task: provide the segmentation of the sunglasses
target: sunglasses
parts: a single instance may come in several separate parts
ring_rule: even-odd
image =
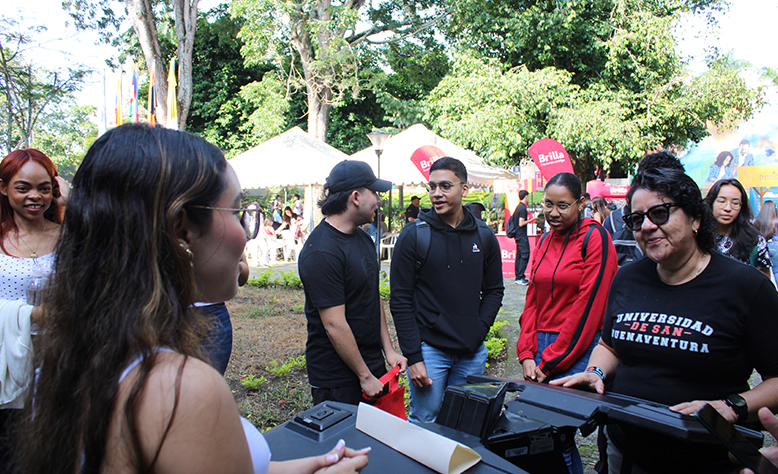
[[[633,212],[623,216],[623,220],[626,227],[634,232],[640,231],[645,217],[648,217],[649,220],[656,225],[660,225],[664,224],[669,220],[671,208],[679,205],[676,203],[663,203],[650,208],[645,212]]]
[[[212,210],[219,210],[236,212],[240,212],[241,223],[246,231],[248,239],[251,240],[257,237],[259,229],[259,214],[258,216],[259,207],[255,202],[243,208],[226,208],[206,206],[198,206],[194,205],[190,207]]]

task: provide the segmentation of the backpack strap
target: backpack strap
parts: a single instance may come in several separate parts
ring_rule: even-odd
[[[418,276],[419,270],[425,265],[431,242],[431,230],[428,223],[420,219],[416,219],[414,222],[416,226],[416,237],[415,254],[416,258],[415,265],[415,271]]]

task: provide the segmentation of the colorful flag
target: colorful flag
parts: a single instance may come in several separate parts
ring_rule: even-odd
[[[557,174],[563,172],[574,173],[571,161],[567,152],[561,144],[553,139],[546,138],[538,141],[531,145],[528,152],[545,179],[550,179]]]
[[[176,95],[176,88],[177,86],[175,72],[175,58],[171,58],[169,66],[168,83],[167,108],[168,113],[167,122],[167,128],[178,130],[177,106]]]
[[[115,110],[115,120],[116,126],[122,125],[122,98],[123,100],[122,91],[122,72],[120,71],[118,76],[117,85],[116,97]]]
[[[149,69],[149,83],[148,94],[147,111],[148,109],[147,121],[150,125],[154,126],[156,123],[155,113],[156,111],[156,97],[154,89],[155,87],[155,75],[154,71],[155,65],[153,63]]]
[[[137,86],[137,74],[135,66],[133,62],[132,69],[132,91],[133,95],[131,99],[131,115],[133,123],[139,123],[139,110]]]

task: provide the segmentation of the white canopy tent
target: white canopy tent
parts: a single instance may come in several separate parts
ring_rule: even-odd
[[[332,168],[339,162],[348,158],[346,154],[309,135],[297,126],[229,160],[237,175],[243,189],[254,189],[275,186],[296,186],[305,187],[305,203],[303,216],[306,227],[312,228],[314,217],[313,212],[316,208],[313,185],[323,185]]]
[[[486,164],[483,159],[470,150],[466,150],[433,133],[421,124],[415,124],[402,132],[389,138],[386,143],[381,156],[380,177],[389,180],[398,185],[408,185],[425,183],[425,178],[411,160],[411,156],[420,146],[431,145],[436,146],[447,155],[461,160],[467,169],[468,175],[468,182],[475,185],[488,186],[498,179],[516,179],[517,175],[511,171]],[[375,150],[372,146],[351,155],[350,159],[365,161],[370,164],[374,171],[378,175],[378,165]]]

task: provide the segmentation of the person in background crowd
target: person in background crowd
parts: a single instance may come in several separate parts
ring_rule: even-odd
[[[271,208],[274,223],[273,225],[275,231],[283,224],[283,214],[282,212],[283,206],[280,200],[280,195],[276,195],[273,203]]]
[[[644,257],[635,239],[632,230],[624,225],[623,216],[630,213],[629,202],[622,207],[612,212],[604,219],[603,226],[610,233],[616,250],[620,267]],[[663,151],[658,151],[644,156],[640,161],[638,165],[638,172],[645,172],[652,169],[665,168],[670,168],[684,171],[684,167],[678,158],[667,152]]]
[[[527,224],[537,221],[537,217],[528,220],[528,215],[527,206],[529,198],[529,192],[525,190],[520,190],[519,195],[520,201],[509,221],[510,227],[513,231],[516,244],[515,271],[515,283],[526,286],[529,282],[525,275],[526,269],[529,261],[530,253],[529,241],[527,233]]]
[[[593,209],[592,202],[592,198],[588,192],[584,192],[582,195],[583,205],[583,217],[592,217]]]
[[[405,211],[404,215],[405,223],[414,222],[418,218],[420,207],[420,198],[417,196],[411,196],[411,202]]]
[[[772,270],[774,278],[778,267],[778,242],[775,237],[778,231],[778,212],[773,201],[769,200],[764,202],[759,214],[756,219],[755,224],[757,230],[762,237],[766,239],[769,253],[772,265]]]
[[[299,194],[295,194],[294,196],[293,207],[293,213],[297,216],[301,216],[303,212],[303,205]]]
[[[517,345],[517,356],[522,365],[525,380],[543,382],[581,372],[599,339],[610,283],[618,269],[615,249],[607,232],[592,219],[579,216],[583,207],[581,182],[573,173],[559,173],[550,179],[545,187],[543,207],[546,219],[553,230],[540,239],[536,249],[524,310],[520,318],[521,333]],[[582,463],[577,448],[564,454],[570,473],[583,473]]]
[[[567,387],[579,386],[603,394],[606,381],[613,392],[669,405],[671,410],[691,415],[705,404],[710,404],[731,423],[753,420],[759,407],[778,408],[778,353],[775,348],[778,320],[774,313],[778,303],[778,293],[768,280],[741,263],[715,252],[715,221],[694,180],[680,170],[659,168],[636,174],[627,197],[632,211],[623,217],[647,258],[621,268],[611,284],[601,342],[594,350],[584,372],[550,383]],[[668,472],[730,473],[735,470],[723,445],[686,442],[628,424],[614,423],[606,427],[608,467],[610,474],[619,474],[623,465],[631,465],[633,474]],[[755,368],[765,381],[750,389],[748,380]]]
[[[357,473],[368,463],[367,450],[353,451],[339,443],[326,455],[273,464],[266,440],[250,422],[241,418],[225,379],[201,358],[200,344],[208,323],[193,306],[194,301],[225,301],[237,294],[239,265],[247,239],[245,212],[241,208],[241,188],[236,175],[218,148],[191,134],[143,124],[125,124],[104,133],[89,149],[75,176],[58,249],[52,289],[44,301],[44,312],[35,357],[36,383],[28,398],[18,430],[18,472],[33,474],[57,472],[229,472],[240,473],[313,472],[328,467],[327,472]]]
[[[22,323],[7,326],[0,341],[4,377],[0,382],[2,397],[0,401],[0,466],[10,466],[11,441],[9,428],[19,415],[30,379],[25,370],[33,354],[24,348],[31,348],[31,323],[37,323],[40,312],[40,292],[48,283],[56,257],[55,253],[62,220],[61,212],[67,200],[68,184],[59,176],[53,162],[41,151],[32,148],[12,151],[0,162],[0,296],[4,318],[12,318]],[[18,358],[17,354],[28,354],[23,358]],[[30,288],[32,284],[41,288]]]
[[[407,358],[410,393],[410,422],[433,422],[437,417],[447,386],[465,384],[467,374],[483,374],[488,352],[483,342],[500,308],[504,291],[499,243],[492,230],[463,207],[462,200],[468,193],[467,170],[460,160],[444,156],[431,165],[428,188],[432,209],[419,214],[420,223],[405,226],[395,244],[391,265],[391,296],[390,305],[401,349]],[[426,232],[425,262],[417,267],[417,244]]]
[[[708,176],[706,180],[706,184],[712,184],[721,179],[728,179],[733,177],[732,172],[733,169],[730,165],[732,161],[733,157],[731,153],[727,151],[722,151],[717,157],[712,165],[710,166]]]
[[[756,268],[769,277],[772,265],[766,241],[758,232],[756,228],[752,223],[751,212],[746,191],[737,179],[732,178],[717,181],[710,189],[705,199],[716,220],[718,235],[716,239],[717,247],[720,252]]]
[[[732,178],[736,178],[738,175],[738,168],[745,166],[754,166],[754,156],[750,151],[751,145],[749,140],[743,139],[739,144],[738,148],[731,151],[733,158],[732,162],[729,164],[731,169],[730,174]]]
[[[377,179],[368,164],[360,161],[345,160],[335,165],[327,178],[319,205],[325,218],[310,234],[300,255],[298,268],[306,296],[305,311],[308,324],[308,338],[306,346],[306,363],[314,405],[329,400],[357,404],[363,400],[363,394],[372,399],[379,397],[384,387],[378,379],[386,373],[385,361],[392,367],[399,365],[404,372],[408,361],[393,349],[389,335],[385,312],[379,293],[379,267],[374,243],[358,226],[374,221],[380,200],[378,192],[386,192],[392,187],[389,181]]]
[[[602,197],[598,196],[592,200],[593,213],[591,217],[599,223],[602,224],[611,212],[608,206],[608,202]]]

